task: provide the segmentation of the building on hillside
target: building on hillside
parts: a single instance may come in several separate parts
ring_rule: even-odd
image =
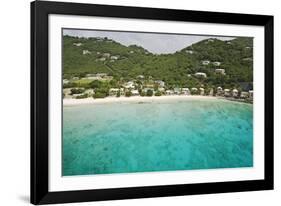
[[[109,74],[105,73],[96,73],[95,76],[97,77],[101,77],[102,78],[107,76]]]
[[[126,83],[123,85],[124,88],[129,89],[133,89],[134,87],[134,82],[132,81],[130,81]]]
[[[198,72],[194,74],[196,77],[201,77],[206,78],[207,77],[206,73],[200,72]]]
[[[191,54],[195,53],[194,52],[193,50],[186,50],[186,53]]]
[[[225,69],[215,69],[215,73],[225,75]]]
[[[103,55],[102,56],[106,58],[109,58],[110,57],[110,53],[103,53]]]
[[[200,62],[203,64],[201,65],[209,65],[210,63],[210,61],[208,60],[204,60]]]
[[[211,63],[215,66],[220,66],[221,64],[221,62],[216,61]]]
[[[139,75],[135,78],[142,79],[146,78],[143,76],[145,75]]]
[[[118,60],[118,56],[111,56],[110,59],[113,60]]]
[[[78,42],[79,43],[73,43],[73,45],[78,47],[82,46],[82,43]]]
[[[102,57],[97,60],[101,61],[105,61],[107,59],[104,57]]]
[[[83,50],[83,55],[91,54],[92,53],[88,50]]]

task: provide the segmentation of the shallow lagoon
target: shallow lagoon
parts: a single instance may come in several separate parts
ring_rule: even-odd
[[[76,175],[103,174],[160,171],[225,168],[253,167],[253,108],[251,104],[247,104],[218,99],[202,100],[193,99],[184,101],[162,101],[149,103],[135,102],[111,103],[87,105],[65,106],[63,110],[63,176]]]

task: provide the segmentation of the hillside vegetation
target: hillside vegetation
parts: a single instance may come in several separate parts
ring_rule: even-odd
[[[207,39],[194,44],[172,54],[166,54],[156,55],[137,45],[125,46],[117,42],[107,38],[82,38],[67,36],[63,36],[63,70],[64,78],[67,79],[77,76],[82,77],[88,74],[106,73],[118,81],[127,81],[136,79],[137,75],[142,75],[146,78],[151,78],[164,81],[167,88],[182,87],[201,87],[203,84],[204,88],[222,86],[220,87],[238,88],[241,82],[253,83],[253,38],[239,37],[229,41],[224,41],[213,38]],[[208,78],[200,78],[193,75],[197,72],[201,72],[206,74]],[[217,74],[214,70],[219,68],[225,70],[226,75]],[[209,61],[209,64],[203,65],[201,61]],[[221,65],[214,65],[214,62],[219,62]]]

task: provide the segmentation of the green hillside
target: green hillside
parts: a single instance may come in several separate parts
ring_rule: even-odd
[[[144,75],[146,78],[151,77],[155,80],[161,80],[165,81],[167,87],[199,87],[203,84],[206,87],[216,86],[231,87],[239,87],[239,83],[244,82],[253,82],[253,39],[244,37],[234,39],[230,41],[222,41],[214,38],[201,41],[172,54],[166,54],[156,55],[137,45],[125,46],[108,38],[82,38],[67,36],[63,36],[63,68],[64,78],[69,78],[75,76],[83,76],[87,74],[106,73],[117,80],[121,79],[125,81],[134,80],[139,75]],[[200,78],[193,76],[197,72],[205,72],[208,78]],[[214,71],[219,68],[225,70],[226,75],[220,75]],[[203,60],[210,61],[209,65],[202,65]],[[213,65],[213,62],[221,62],[220,66]]]

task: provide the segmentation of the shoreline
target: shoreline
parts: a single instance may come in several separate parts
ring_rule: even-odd
[[[161,96],[143,97],[139,96],[125,97],[109,97],[97,99],[92,98],[78,99],[63,99],[63,106],[73,106],[77,105],[94,104],[114,103],[131,102],[136,103],[141,102],[139,103],[146,102],[166,101],[168,100],[190,100],[194,99],[199,100],[220,100],[224,99],[226,100],[228,99],[219,97],[211,96],[198,96],[200,95],[192,96],[191,95],[185,96],[178,96],[174,95],[176,96]]]

